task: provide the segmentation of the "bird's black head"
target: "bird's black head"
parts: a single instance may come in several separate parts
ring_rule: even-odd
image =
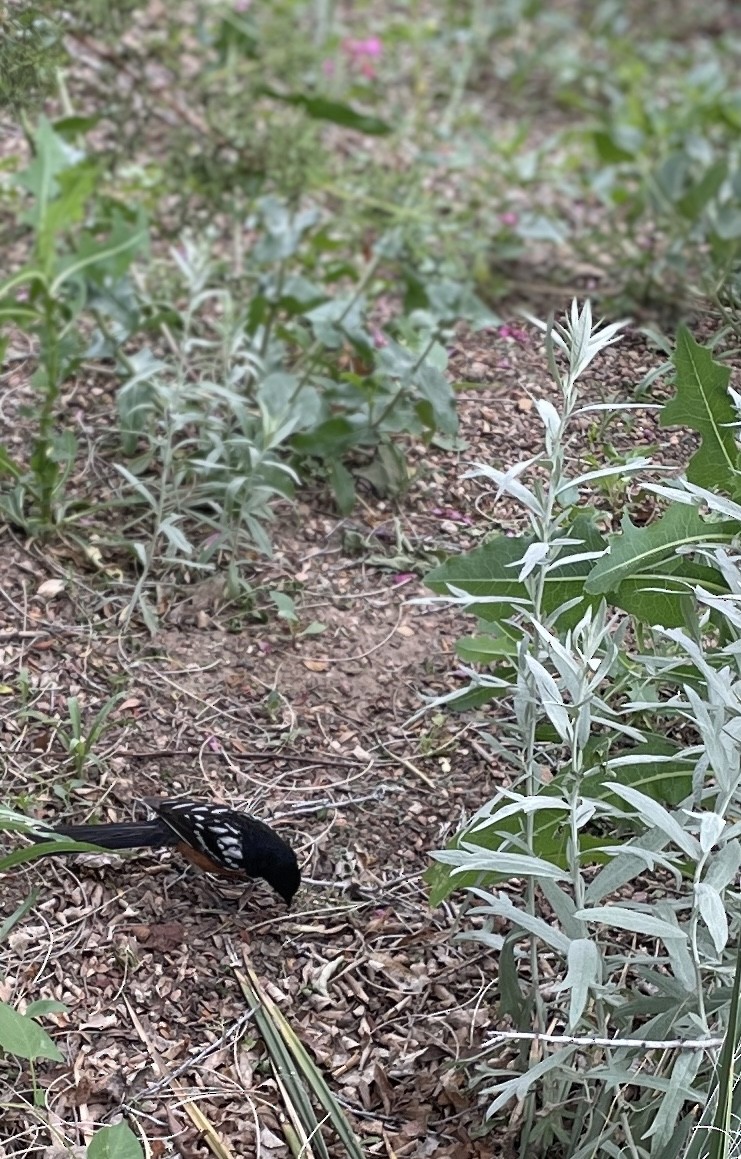
[[[263,823],[250,818],[249,830],[245,831],[243,838],[243,863],[248,876],[260,877],[267,881],[289,906],[300,885],[301,877],[296,855],[291,846],[274,831]]]
[[[264,878],[283,899],[289,908],[292,900],[300,885],[301,877],[296,855],[287,845],[284,851],[275,851],[275,855],[270,858],[270,862],[261,873]]]

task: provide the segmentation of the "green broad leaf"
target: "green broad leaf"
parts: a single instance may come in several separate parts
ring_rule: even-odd
[[[686,151],[675,149],[668,154],[655,169],[655,180],[662,197],[665,201],[675,205],[679,202],[686,189],[690,174],[689,160]]]
[[[598,156],[601,161],[607,165],[615,165],[632,161],[643,145],[643,134],[638,130],[630,126],[619,126],[606,130],[602,129],[595,131],[592,135],[592,141]]]
[[[127,1123],[122,1121],[114,1125],[101,1128],[96,1132],[87,1148],[87,1159],[144,1159],[144,1152],[138,1139]]]
[[[62,1063],[65,1059],[51,1038],[30,1016],[20,1013],[5,1003],[0,1001],[0,1051],[31,1061],[41,1058],[45,1058]]]
[[[26,214],[24,220],[35,228],[39,236],[44,235],[49,206],[53,199],[60,194],[59,176],[83,160],[84,154],[55,131],[51,123],[45,116],[41,116],[36,130],[33,136],[34,158],[24,171],[17,176],[17,183],[33,195],[35,199],[33,206]],[[42,251],[40,255],[45,262],[47,255]]]
[[[41,999],[28,1004],[25,1012],[25,1016],[31,1018],[37,1018],[50,1013],[61,1013],[67,1011],[67,1007],[64,1003],[51,999]]]
[[[645,734],[645,743],[630,749],[630,756],[642,758],[638,762],[619,766],[619,774],[611,770],[609,775],[619,779],[621,784],[630,786],[669,807],[675,807],[686,801],[692,790],[692,779],[695,763],[693,759],[680,757],[681,747],[660,734]],[[620,803],[618,798],[604,786],[604,773],[589,773],[584,780],[584,792],[586,796],[600,798],[616,805]]]
[[[488,597],[495,596],[505,602],[495,604],[475,603],[466,610],[484,621],[501,623],[511,618],[514,612],[514,605],[507,600],[528,600],[527,588],[517,579],[518,569],[513,564],[522,559],[533,538],[529,536],[512,537],[497,535],[483,545],[467,553],[452,558],[425,575],[425,584],[438,594],[448,594],[448,583],[474,596]],[[545,614],[550,614],[572,598],[583,597],[583,602],[566,612],[559,620],[559,627],[567,628],[576,624],[584,613],[587,604],[597,607],[600,599],[585,596],[585,583],[594,561],[581,560],[573,564],[565,563],[545,577],[543,602]],[[569,536],[578,541],[565,548],[558,559],[566,561],[571,555],[604,550],[605,544],[603,537],[587,516],[578,516],[568,531]]]
[[[294,622],[299,622],[294,600],[287,594],[278,590],[271,590],[269,595],[277,609],[279,617]]]
[[[715,197],[726,178],[728,173],[728,161],[724,159],[716,162],[709,167],[703,175],[679,200],[676,204],[678,211],[689,221],[694,222],[706,208],[709,202]]]
[[[630,756],[638,759],[633,763],[617,766],[619,773],[610,772],[610,776],[620,781],[621,786],[633,789],[666,806],[680,805],[691,794],[694,765],[693,759],[681,759],[679,747],[661,736],[648,736],[645,743],[630,749]],[[621,798],[609,789],[604,770],[589,772],[584,778],[582,788],[585,797],[603,801],[611,805],[622,807]],[[559,785],[564,781],[560,772],[553,780]]]
[[[373,488],[377,495],[384,497],[389,496],[397,496],[403,493],[409,482],[407,458],[400,448],[391,443],[380,443],[371,462],[363,466],[354,468],[353,476],[366,480]]]
[[[713,491],[733,492],[736,483],[739,455],[732,425],[739,419],[728,393],[730,369],[715,360],[709,350],[696,342],[685,326],[679,328],[673,361],[677,371],[677,389],[675,397],[666,404],[660,415],[661,427],[687,426],[701,435],[701,446],[691,458],[687,471],[689,481]]]
[[[300,380],[298,376],[282,371],[275,371],[268,374],[257,384],[256,393],[257,398],[271,416],[280,419],[285,415],[286,411],[300,399],[303,392],[299,387]]]
[[[517,644],[515,640],[502,634],[498,636],[483,634],[485,635],[459,638],[455,645],[456,654],[465,662],[486,665],[495,663],[504,658],[510,659],[517,655]]]
[[[671,560],[667,560],[659,569],[643,572],[637,577],[625,580],[616,591],[610,594],[610,601],[644,623],[660,624],[666,628],[685,626],[685,602],[689,599],[694,609],[693,587],[700,585],[714,595],[722,595],[729,591],[719,571],[700,563],[690,556],[678,556]]]
[[[332,488],[337,506],[341,514],[348,514],[354,506],[356,496],[354,483],[352,475],[339,460],[331,460],[329,464],[329,481]]]
[[[325,623],[318,621],[311,621],[298,635],[299,638],[321,634],[327,630],[327,626]]]
[[[586,591],[593,595],[617,594],[624,581],[638,577],[645,584],[643,576],[650,571],[655,574],[670,561],[673,569],[666,573],[673,579],[679,574],[673,568],[677,550],[706,542],[731,543],[741,532],[741,523],[732,519],[712,523],[703,519],[696,508],[678,503],[670,506],[660,519],[646,527],[636,528],[626,513],[621,522],[622,531],[609,537],[610,552],[593,567],[585,584]]]
[[[424,402],[428,403],[431,413],[429,418],[420,412],[423,423],[430,429],[439,430],[448,435],[456,435],[458,428],[458,421],[454,393],[448,380],[444,374],[432,365],[427,364],[420,366],[413,376],[412,383],[420,393]]]
[[[472,596],[503,598],[513,600],[528,600],[526,587],[518,581],[516,571],[511,565],[523,557],[527,548],[532,541],[531,537],[497,535],[485,544],[466,553],[453,557],[426,574],[423,582],[434,592],[441,595],[449,595],[449,585],[462,590]],[[467,612],[485,621],[507,620],[514,614],[514,603],[490,604],[469,605]]]
[[[481,883],[490,888],[507,880],[511,873],[491,870],[458,872],[453,875],[451,863],[438,861],[425,871],[425,879],[430,886],[430,906],[438,905],[457,889],[469,888]],[[560,813],[541,812],[535,817],[532,849],[537,856],[565,872],[569,869],[567,853],[569,838],[568,815]],[[456,835],[447,847],[446,853],[459,849],[463,841],[493,852],[505,849],[515,849],[522,845],[525,835],[525,819],[520,813],[503,819],[491,827],[474,832],[464,831]],[[603,838],[581,834],[582,851],[603,845]],[[561,790],[552,783],[542,789],[545,796],[561,798]],[[605,854],[596,859],[604,862]]]
[[[640,757],[640,761],[620,767],[619,776],[622,785],[630,786],[649,797],[668,806],[675,806],[686,800],[692,790],[693,760],[679,760],[679,747],[660,735],[647,737],[646,743],[629,749],[631,756]],[[533,820],[532,852],[565,870],[569,868],[569,827],[567,814],[550,810],[537,812]],[[457,834],[447,846],[448,850],[458,848],[462,841],[491,850],[526,847],[526,820],[521,812],[496,821],[491,827]],[[424,876],[430,887],[430,905],[438,905],[456,889],[472,887],[482,880],[480,873],[451,874],[450,866],[438,862],[427,869]],[[623,800],[606,787],[606,773],[600,768],[584,776],[581,788],[581,797],[623,808]],[[611,859],[600,851],[604,844],[603,834],[595,827],[594,831],[582,831],[579,839],[582,864],[604,865]],[[551,782],[542,786],[538,795],[548,799],[567,799],[571,774],[567,768],[555,776]],[[487,873],[483,879],[488,886],[504,881],[506,875]],[[626,836],[630,835],[631,819],[625,820]],[[673,756],[672,761],[658,760],[660,756]]]
[[[96,115],[85,116],[79,115],[72,115],[55,119],[53,126],[55,132],[61,137],[71,141],[88,132],[99,124],[101,117]]]
[[[370,135],[386,135],[392,132],[392,126],[382,119],[359,112],[346,103],[331,100],[321,97],[313,97],[300,93],[282,93],[269,86],[263,86],[262,93],[271,98],[302,109],[313,119],[329,122]]]
[[[310,431],[300,432],[293,436],[291,442],[299,454],[308,458],[325,459],[329,461],[338,460],[358,442],[358,435],[356,430],[348,419],[339,415],[321,423]]]
[[[100,184],[101,174],[98,166],[88,161],[82,161],[77,165],[59,174],[57,178],[58,195],[49,202],[44,222],[44,237],[40,244],[42,252],[53,245],[54,238],[82,219],[87,202]]]
[[[218,51],[219,61],[222,65],[228,61],[232,53],[238,53],[249,59],[259,59],[261,42],[253,20],[245,5],[245,14],[235,11],[223,10],[213,40],[213,47]]]
[[[122,277],[136,256],[147,249],[149,241],[148,230],[143,219],[138,219],[133,225],[120,216],[115,222],[110,234],[101,241],[87,234],[81,238],[76,251],[68,256],[60,263],[58,272],[50,288],[51,294],[57,294],[63,285],[82,276],[101,282],[107,277],[114,280]]]
[[[502,688],[480,686],[464,691],[447,705],[447,710],[456,713],[467,713],[483,706],[494,700],[500,700],[509,695],[510,691],[506,686]],[[498,674],[504,680],[508,680],[510,684],[516,679],[516,671],[510,667],[503,673],[499,669]]]
[[[717,207],[714,216],[714,231],[716,246],[721,252],[721,256],[725,258],[726,242],[731,241],[737,241],[741,235],[741,210],[735,205],[723,205]]]

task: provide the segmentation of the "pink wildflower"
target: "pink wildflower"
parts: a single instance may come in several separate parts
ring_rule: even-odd
[[[507,325],[501,325],[498,330],[498,334],[500,338],[510,338],[521,344],[527,344],[528,340],[528,336],[527,332],[521,329]]]
[[[342,44],[342,49],[352,63],[362,75],[369,79],[373,79],[376,74],[373,60],[379,58],[382,54],[383,48],[381,39],[375,36],[362,39],[346,39]]]
[[[468,526],[472,524],[472,519],[460,512],[450,507],[438,508],[432,508],[431,514],[436,517]]]

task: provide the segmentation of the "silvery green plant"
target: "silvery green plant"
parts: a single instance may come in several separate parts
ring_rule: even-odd
[[[736,966],[729,947],[741,927],[737,881],[741,858],[741,680],[737,669],[741,637],[741,584],[735,552],[712,541],[713,523],[707,524],[707,542],[692,547],[726,577],[727,596],[695,587],[687,629],[640,626],[641,651],[633,655],[632,618],[576,596],[554,608],[544,595],[559,570],[583,560],[597,567],[605,548],[593,552],[575,530],[584,526],[575,503],[580,490],[609,474],[645,468],[646,459],[571,476],[567,468],[566,443],[570,423],[587,409],[579,406],[576,386],[587,365],[618,338],[620,325],[594,326],[589,307],[574,304],[565,325],[544,324],[550,365],[561,392],[562,407],[535,400],[545,431],[543,453],[504,472],[479,463],[468,473],[523,504],[533,531],[521,556],[510,561],[525,594],[516,599],[475,594],[449,584],[446,600],[482,613],[490,599],[506,601],[509,609],[494,673],[468,669],[469,693],[488,686],[511,702],[511,721],[484,735],[515,772],[511,783],[481,808],[448,849],[434,854],[433,901],[458,885],[470,891],[472,925],[458,936],[500,949],[497,1024],[477,1062],[476,1077],[491,1117],[516,1099],[521,1105],[520,1154],[568,1155],[570,1159],[628,1155],[637,1159],[675,1159],[687,1145],[695,1124],[694,1108],[706,1101],[728,1013],[728,988]],[[684,739],[678,747],[664,743],[667,718]],[[711,501],[688,483],[677,487],[690,502]],[[738,505],[720,498],[721,515],[739,518]],[[705,650],[713,640],[712,663]]]
[[[223,546],[233,558],[245,543],[269,555],[271,547],[267,526],[274,518],[274,502],[291,497],[298,476],[279,454],[296,425],[287,413],[270,412],[257,391],[270,389],[266,368],[245,325],[245,317],[227,288],[215,287],[208,242],[186,239],[172,254],[186,295],[177,330],[162,326],[171,355],[157,358],[148,348],[125,358],[126,382],[117,393],[122,449],[130,458],[115,466],[142,510],[129,530],[129,539],[142,569],[130,608],[138,605],[151,627],[155,620],[142,594],[154,561],[184,561],[191,568],[210,568],[209,559]]]

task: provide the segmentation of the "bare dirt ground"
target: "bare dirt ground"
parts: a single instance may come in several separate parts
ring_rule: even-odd
[[[540,448],[540,431],[530,395],[553,397],[539,334],[516,320],[503,329],[462,338],[452,352],[451,373],[467,385],[460,406],[465,452],[416,451],[410,493],[393,505],[368,493],[351,519],[338,519],[322,495],[309,495],[278,521],[275,559],[255,564],[252,582],[260,591],[290,585],[300,626],[319,620],[326,630],[300,638],[260,596],[266,614],[227,601],[214,581],[154,592],[162,629],[152,638],[134,619],[123,633],[121,586],[62,547],[23,540],[7,527],[0,534],[0,727],[5,758],[4,800],[39,817],[142,817],[141,796],[185,793],[248,808],[274,823],[296,846],[305,881],[290,913],[262,883],[242,892],[224,891],[167,852],[124,857],[45,859],[4,876],[1,889],[6,916],[32,892],[38,899],[0,945],[0,997],[18,1005],[40,998],[59,998],[69,1009],[44,1020],[69,1062],[42,1069],[48,1105],[35,1111],[29,1075],[0,1069],[0,1096],[15,1106],[0,1129],[0,1155],[56,1154],[55,1128],[78,1145],[124,1109],[158,1156],[206,1154],[209,1143],[188,1118],[188,1105],[201,1109],[234,1156],[288,1157],[281,1095],[236,976],[249,965],[322,1068],[370,1155],[448,1159],[509,1154],[507,1133],[481,1134],[482,1111],[459,1060],[474,1056],[493,1017],[497,956],[473,943],[452,941],[464,895],[431,911],[422,874],[458,823],[488,799],[496,781],[507,776],[477,739],[475,718],[432,711],[410,722],[426,697],[456,687],[454,640],[471,625],[444,608],[409,603],[426,592],[419,576],[440,557],[474,545],[493,529],[514,527],[522,518],[462,475],[468,461],[510,465]],[[630,335],[596,362],[586,393],[594,400],[630,400],[632,388],[657,360],[638,334]],[[79,777],[64,747],[68,697],[78,697],[87,724],[115,693],[121,695]],[[615,425],[613,442],[634,448],[660,444],[662,461],[682,462],[688,445],[680,432],[658,431],[649,409]],[[583,420],[573,456],[583,457],[591,423]],[[12,388],[22,402],[25,368],[13,367]]]

